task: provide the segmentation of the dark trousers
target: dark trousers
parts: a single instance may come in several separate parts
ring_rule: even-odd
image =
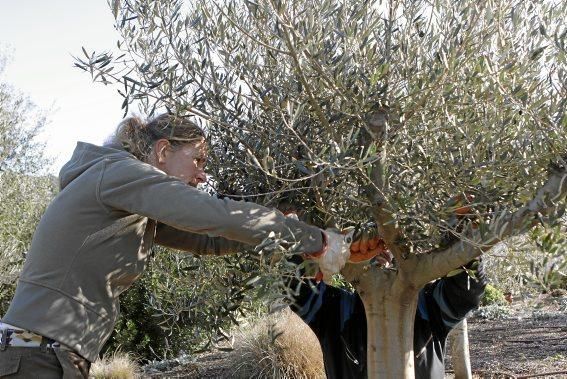
[[[4,350],[0,350],[0,378],[17,379],[26,379],[30,378],[47,379],[87,379],[90,367],[90,362],[74,352],[57,348],[23,347],[9,346]]]

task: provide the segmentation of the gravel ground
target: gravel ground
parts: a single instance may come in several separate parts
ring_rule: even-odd
[[[567,294],[562,294],[558,296],[543,295],[537,298],[515,301],[511,305],[483,307],[469,318],[469,340],[473,378],[505,378],[509,379],[532,378],[554,378],[567,379]],[[230,369],[225,367],[224,352],[217,351],[199,356],[168,368],[166,372],[146,372],[145,378],[230,378]],[[447,368],[448,372],[446,378],[452,378],[450,356],[448,356]]]
[[[477,311],[473,317],[469,318],[469,339],[472,369],[478,378],[567,378],[567,297],[555,297],[543,295],[535,299],[527,300],[500,307],[486,307]],[[450,361],[448,365],[450,370]]]

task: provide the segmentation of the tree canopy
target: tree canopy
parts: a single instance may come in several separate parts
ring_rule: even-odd
[[[427,252],[439,245],[442,232],[448,229],[449,199],[460,193],[474,194],[477,209],[519,209],[543,182],[550,161],[554,162],[566,152],[565,92],[565,5],[560,2],[515,1],[466,2],[280,1],[200,1],[188,3],[180,1],[113,1],[117,25],[123,39],[117,44],[122,56],[88,53],[76,63],[105,83],[116,82],[125,98],[124,108],[135,101],[146,114],[165,109],[186,115],[194,115],[207,124],[214,150],[212,166],[218,193],[252,198],[273,206],[284,200],[303,208],[316,224],[344,226],[368,219],[377,191],[385,202],[394,223],[404,229],[403,237],[412,252]]]

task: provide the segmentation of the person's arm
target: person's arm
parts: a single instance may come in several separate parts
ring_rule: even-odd
[[[200,255],[214,255],[218,256],[223,255],[240,252],[251,248],[251,245],[246,244],[221,237],[210,237],[204,234],[199,234],[183,231],[172,227],[162,223],[158,223],[156,230],[155,243],[167,247],[174,249],[191,252]]]
[[[431,297],[439,311],[441,319],[447,332],[466,317],[469,312],[478,307],[482,298],[487,282],[483,268],[482,259],[472,261],[464,267],[468,270],[473,272],[474,278],[470,276],[465,270],[452,276],[442,278],[435,282],[430,290]]]
[[[106,165],[98,183],[98,194],[100,202],[109,212],[122,211],[145,216],[177,229],[192,233],[218,237],[251,245],[257,245],[273,232],[289,242],[290,247],[296,253],[317,254],[323,250],[323,235],[320,229],[291,218],[287,218],[279,211],[261,206],[255,203],[216,198],[185,184],[150,165],[131,158],[106,159]]]

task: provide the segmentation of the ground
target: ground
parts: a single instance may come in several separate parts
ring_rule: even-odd
[[[555,296],[543,295],[534,298],[514,301],[507,305],[483,307],[469,318],[469,338],[472,370],[475,378],[567,378],[567,293],[560,293]],[[169,367],[167,373],[147,369],[145,377],[150,378],[234,378],[230,367],[227,367],[226,352],[216,351],[199,356],[175,367]],[[450,355],[447,365],[447,378],[452,377]]]
[[[479,373],[479,377],[496,377],[509,378],[548,373],[554,373],[547,377],[562,377],[567,378],[567,317],[564,315],[540,319],[503,320],[499,322],[492,321],[475,320],[469,324],[471,349],[471,365],[474,371]]]
[[[542,295],[537,298],[513,303],[507,306],[494,307],[487,307],[478,311],[473,317],[469,318],[469,338],[472,370],[477,373],[479,378],[567,378],[567,296],[558,296]]]

